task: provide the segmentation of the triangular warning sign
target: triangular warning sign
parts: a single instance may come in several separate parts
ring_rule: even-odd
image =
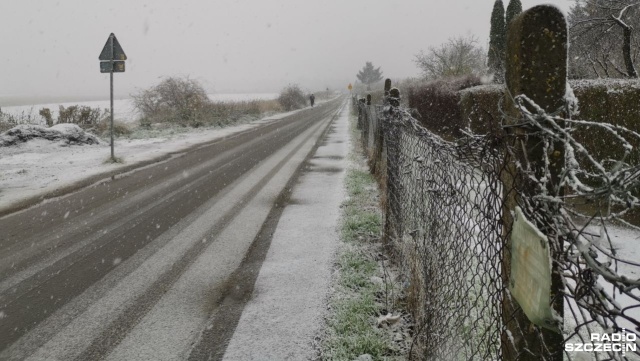
[[[113,33],[111,33],[104,47],[99,56],[99,60],[103,61],[118,60],[125,60],[127,59],[126,55],[123,50],[117,39]],[[113,42],[113,59],[111,52],[111,42]]]

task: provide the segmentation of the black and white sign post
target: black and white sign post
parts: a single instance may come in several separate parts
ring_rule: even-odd
[[[115,162],[114,151],[113,125],[114,119],[113,78],[113,72],[125,72],[125,61],[127,58],[115,35],[111,33],[99,57],[100,63],[100,73],[110,73],[110,128],[111,150],[111,160]]]

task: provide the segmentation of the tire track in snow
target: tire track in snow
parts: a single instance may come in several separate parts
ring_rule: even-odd
[[[131,329],[135,327],[138,323],[185,271],[210,244],[197,241],[185,255],[168,270],[143,294],[131,304],[105,329],[99,337],[94,340],[88,348],[74,359],[75,361],[92,360],[98,360],[102,359],[125,338]],[[233,220],[258,193],[284,166],[315,133],[312,132],[302,141],[248,191],[211,231],[210,233],[216,235],[222,233]],[[313,126],[312,130],[316,128],[321,124]]]
[[[119,247],[127,247],[127,241],[126,232],[120,232],[120,238],[108,243],[110,247],[110,256],[98,255],[98,249],[94,244],[87,247],[94,247],[93,252],[83,256],[80,260],[58,270],[48,269],[46,273],[54,275],[41,287],[34,288],[9,302],[13,304],[20,305],[5,314],[11,316],[17,315],[13,311],[17,311],[27,315],[29,322],[16,323],[9,322],[13,317],[5,317],[0,327],[0,334],[5,335],[0,338],[0,350],[5,348],[54,312],[113,269],[118,265],[107,262],[106,266],[101,267],[101,259],[110,259],[124,261],[162,233],[171,225],[171,221],[179,221],[178,215],[185,214],[198,206],[197,202],[185,202],[177,212],[174,207],[170,206],[164,208],[160,207],[153,214],[150,221],[144,222],[140,220],[130,222],[131,227],[138,229],[137,234],[154,234],[151,238],[136,242],[135,247],[129,249],[129,253],[123,252]],[[305,129],[312,120],[297,123],[295,119],[288,122],[294,125],[286,135],[284,127],[273,126],[271,134],[276,134],[277,149],[287,136],[292,138],[294,133]],[[239,170],[235,175],[239,177],[270,153],[265,149],[256,146],[250,153],[256,156],[252,165]],[[227,184],[232,183],[232,176],[217,189],[210,187],[208,194],[200,194],[192,198],[202,198],[201,204],[222,189]],[[154,227],[154,221],[160,219],[162,214],[167,208],[172,211],[175,219],[164,220],[162,227]],[[83,282],[75,282],[72,276],[80,274],[85,275],[89,273],[93,274],[92,278]],[[209,179],[205,174],[200,182],[196,181],[191,183],[206,183]],[[166,203],[178,197],[172,198],[164,197],[160,203]],[[189,196],[191,186],[184,186],[186,195]],[[48,300],[42,295],[52,295]],[[130,218],[131,214],[126,214],[122,216]],[[60,282],[55,285],[53,281]]]

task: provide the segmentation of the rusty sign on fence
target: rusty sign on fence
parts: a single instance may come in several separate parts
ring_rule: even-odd
[[[534,324],[558,332],[557,317],[551,306],[551,259],[548,238],[526,219],[520,208],[516,206],[511,238],[511,271],[509,285],[509,290],[528,318]]]

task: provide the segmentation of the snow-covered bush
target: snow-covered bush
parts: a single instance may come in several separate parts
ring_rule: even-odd
[[[60,105],[58,115],[57,124],[68,123],[83,125],[95,125],[109,115],[109,111],[107,109],[93,108],[88,106],[78,105],[73,105],[66,107]],[[51,117],[51,112],[47,107],[40,110],[39,114],[44,117],[49,125],[49,120],[46,116],[46,112],[48,111]]]
[[[38,125],[22,124],[10,129],[0,135],[0,147],[11,146],[34,139],[42,139],[52,141],[62,141],[66,144],[72,145],[91,144],[100,144],[99,139],[92,134],[86,132],[76,124],[57,124],[50,128]]]
[[[204,88],[195,80],[188,78],[169,77],[164,79],[157,85],[132,95],[134,105],[141,115],[141,124],[147,125],[166,122],[179,124],[185,126],[197,126],[207,123],[209,115],[206,107],[211,103]]]
[[[298,85],[294,84],[286,87],[282,90],[278,98],[278,102],[281,104],[285,111],[289,111],[302,108],[302,107],[306,106],[306,102],[307,100],[305,95]]]
[[[48,126],[53,126],[53,117],[50,109],[45,107],[39,110],[39,115],[43,117],[44,118],[47,125]]]

